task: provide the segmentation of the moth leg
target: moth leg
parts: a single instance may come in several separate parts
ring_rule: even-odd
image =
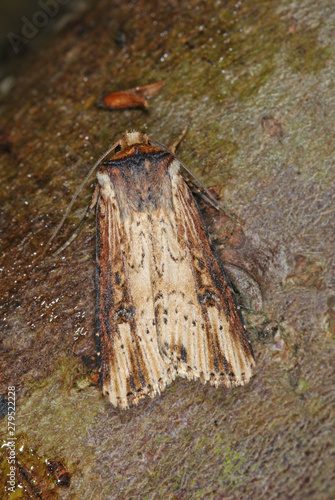
[[[97,184],[94,191],[91,201],[88,207],[87,208],[83,218],[74,232],[66,242],[55,252],[54,252],[53,256],[57,256],[58,255],[66,249],[74,240],[77,237],[84,225],[97,203],[99,195],[100,189],[99,184]]]
[[[222,209],[221,208],[219,204],[212,195],[210,196],[192,181],[190,178],[184,177],[184,179],[186,183],[190,189],[192,193],[197,195],[203,199],[204,201],[218,210]]]

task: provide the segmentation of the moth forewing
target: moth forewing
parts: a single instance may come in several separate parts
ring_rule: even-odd
[[[97,175],[100,188],[97,205],[97,337],[100,362],[100,375],[104,393],[115,406],[127,408],[147,395],[152,397],[163,389],[178,375],[191,379],[200,378],[216,386],[224,384],[228,387],[245,384],[250,378],[255,363],[251,346],[231,288],[210,239],[192,195],[179,172],[180,164],[173,154],[152,144],[146,135],[131,131],[117,143],[122,147],[119,152],[101,164]]]

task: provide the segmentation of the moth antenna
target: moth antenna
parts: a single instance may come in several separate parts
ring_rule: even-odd
[[[179,136],[173,144],[168,148],[167,149],[174,155],[177,148],[185,136],[189,127],[188,125],[187,125]]]
[[[160,147],[164,150],[171,153],[175,159],[177,159],[180,164],[188,173],[198,184],[201,189],[205,192],[206,196],[202,195],[203,198],[207,201],[215,208],[222,211],[237,224],[241,226],[241,223],[230,213],[228,209],[218,202],[197,176],[178,158],[174,151],[178,145],[185,135],[188,128],[187,126],[182,133],[171,147],[172,148],[168,148],[162,144],[156,141],[154,141],[149,138],[150,142],[154,143]]]
[[[80,186],[77,190],[70,203],[62,219],[50,238],[46,246],[46,250],[48,248],[56,236],[63,225],[76,199],[79,194],[91,176],[95,170],[104,159],[121,143],[119,139],[115,144],[104,153],[96,162],[90,170],[86,176],[84,180]]]
[[[58,255],[67,248],[78,235],[85,223],[91,213],[93,209],[96,205],[98,200],[100,189],[98,184],[97,184],[94,191],[91,201],[85,212],[84,216],[79,224],[73,233],[68,239],[58,250],[53,253],[53,257]]]

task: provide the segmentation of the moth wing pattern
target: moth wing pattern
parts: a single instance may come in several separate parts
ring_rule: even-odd
[[[223,385],[230,387],[244,384],[250,379],[255,362],[243,321],[224,271],[216,254],[196,204],[187,185],[179,173],[180,164],[171,153],[150,145],[147,137],[137,133],[127,133],[121,143],[121,151],[97,172],[100,188],[97,206],[97,334],[98,354],[101,360],[100,373],[104,393],[115,407],[128,408],[147,395],[152,397],[161,391],[178,375],[191,379],[199,378],[216,386]]]
[[[146,395],[153,396],[158,393],[176,376],[171,363],[160,355],[156,330],[155,318],[151,288],[150,256],[150,229],[147,225],[147,214],[139,214],[135,221],[130,219],[121,224],[119,207],[115,195],[107,181],[107,194],[101,187],[100,198],[97,208],[97,266],[98,270],[97,327],[98,354],[101,362],[100,375],[104,393],[115,406],[126,408],[136,403]]]
[[[161,235],[156,237],[156,241],[162,240],[160,245],[161,251],[157,248],[156,255],[162,254],[161,269],[165,268],[165,274],[173,278],[162,277],[162,305],[156,313],[159,332],[158,336],[161,350],[173,363],[178,375],[191,379],[199,378],[216,386],[223,384],[229,387],[245,384],[250,379],[255,363],[251,345],[248,340],[244,324],[233,293],[221,264],[216,254],[196,204],[185,181],[179,173],[173,173],[175,166],[170,165],[174,211],[173,218],[165,227],[162,221],[157,225],[157,232]],[[173,246],[179,248],[178,259],[174,256],[171,250]]]

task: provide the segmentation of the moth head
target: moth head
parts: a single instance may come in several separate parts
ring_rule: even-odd
[[[148,144],[149,139],[147,135],[145,134],[140,133],[140,132],[133,131],[131,132],[125,132],[124,136],[120,139],[120,143],[121,149],[125,148],[125,147],[134,145],[135,144]]]

